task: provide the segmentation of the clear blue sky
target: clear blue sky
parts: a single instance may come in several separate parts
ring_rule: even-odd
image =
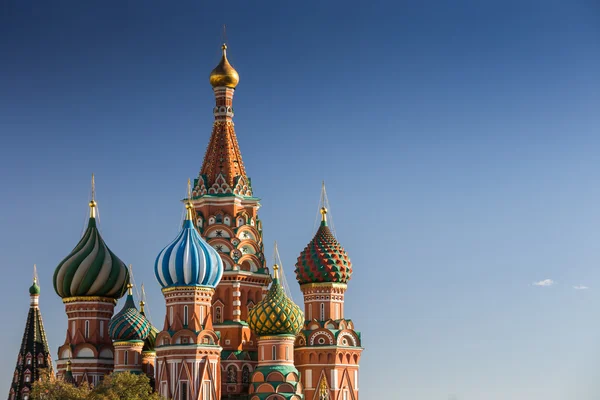
[[[2,321],[0,355],[0,395],[7,393],[26,318],[32,265],[37,262],[42,286],[41,308],[53,354],[66,336],[66,315],[50,281],[56,264],[76,245],[86,221],[90,174],[95,171],[103,235],[111,249],[134,268],[136,280],[146,284],[153,323],[162,327],[164,302],[152,270],[156,254],[177,234],[187,178],[197,176],[211,131],[213,98],[207,75],[219,60],[222,24],[226,22],[230,59],[242,77],[234,98],[236,128],[246,167],[257,195],[262,198],[266,253],[270,257],[273,240],[278,240],[286,274],[296,301],[302,300],[292,272],[296,257],[312,237],[321,181],[326,180],[337,234],[355,265],[347,296],[347,315],[363,333],[365,349],[361,365],[361,399],[555,400],[600,398],[600,254],[598,243],[600,228],[600,5],[595,1],[538,1],[292,2],[22,1],[0,0],[0,246]],[[548,278],[555,283],[546,287],[531,284]]]

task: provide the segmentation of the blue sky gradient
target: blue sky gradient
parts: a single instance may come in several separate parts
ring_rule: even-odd
[[[211,130],[214,98],[207,77],[219,60],[222,24],[226,23],[230,60],[242,77],[234,99],[236,129],[246,168],[264,208],[260,209],[268,258],[277,239],[288,283],[297,302],[302,300],[292,271],[296,258],[314,233],[321,181],[326,180],[337,235],[355,264],[346,298],[347,315],[362,333],[366,349],[361,362],[360,391],[363,399],[552,400],[599,398],[600,342],[600,281],[598,243],[600,220],[600,112],[600,6],[595,1],[553,1],[291,2],[27,1],[0,0],[0,263],[4,276],[0,281],[3,327],[0,333],[0,394],[7,393],[26,318],[32,264],[37,263],[42,287],[41,306],[53,355],[66,336],[64,306],[51,287],[53,270],[78,242],[87,218],[90,174],[95,172],[102,234],[112,250],[134,268],[136,283],[145,283],[152,322],[162,328],[165,304],[152,270],[157,253],[174,238],[180,226],[187,179],[198,175]],[[556,282],[548,287],[531,285],[546,278]]]

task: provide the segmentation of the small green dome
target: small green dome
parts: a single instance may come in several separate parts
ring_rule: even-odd
[[[258,336],[286,334],[291,335],[295,335],[300,332],[304,323],[304,315],[302,311],[286,294],[278,279],[278,266],[274,265],[274,278],[270,289],[265,298],[253,307],[249,313],[248,323],[251,330]]]
[[[151,330],[151,325],[147,318],[139,312],[135,306],[132,293],[130,292],[127,297],[125,304],[122,310],[111,319],[108,326],[108,332],[111,339],[115,341],[122,341],[145,340],[148,336]]]
[[[38,284],[37,283],[37,279],[35,279],[31,287],[30,285],[29,291],[30,295],[39,295],[40,293],[40,288]]]

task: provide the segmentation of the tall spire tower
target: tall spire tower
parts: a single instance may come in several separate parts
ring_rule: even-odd
[[[68,320],[65,342],[59,347],[57,366],[59,377],[65,377],[68,371],[78,383],[85,380],[92,384],[98,384],[106,374],[110,374],[114,367],[114,347],[108,332],[108,326],[113,314],[116,303],[125,293],[129,280],[129,274],[126,266],[106,245],[97,227],[97,203],[95,199],[95,182],[92,174],[92,198],[89,204],[90,211],[88,225],[81,239],[69,255],[63,259],[55,269],[53,280],[55,291],[63,301]]]
[[[34,266],[34,272],[33,285],[29,288],[30,300],[30,306],[21,346],[19,352],[11,386],[8,397],[9,400],[16,400],[29,399],[33,382],[37,380],[45,373],[52,375],[53,371],[50,353],[43,324],[38,302],[40,293],[36,271]]]
[[[226,374],[223,380],[223,393],[229,395],[231,399],[248,392],[251,374],[257,363],[257,340],[247,325],[248,313],[265,295],[271,279],[265,263],[262,233],[262,224],[258,217],[259,199],[254,197],[252,187],[244,166],[234,127],[232,102],[235,89],[239,82],[239,75],[229,62],[227,56],[227,46],[223,43],[221,60],[210,76],[210,83],[215,94],[214,121],[211,135],[199,176],[194,182],[194,188],[189,198],[195,211],[194,224],[201,234],[219,253],[224,265],[224,272],[212,301],[213,328],[221,334],[222,364]]]
[[[362,352],[360,333],[354,330],[354,323],[344,316],[344,298],[348,283],[352,274],[352,265],[346,252],[331,231],[328,222],[325,189],[323,184],[321,206],[321,223],[314,237],[301,253],[296,264],[296,277],[304,296],[306,322],[295,343],[295,354],[296,366],[300,372],[306,398],[324,400],[334,399],[351,400],[359,400],[358,374],[360,357]]]

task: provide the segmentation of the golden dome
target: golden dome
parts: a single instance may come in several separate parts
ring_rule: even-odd
[[[220,62],[216,68],[211,72],[210,77],[210,83],[213,87],[219,87],[223,86],[231,88],[235,88],[239,82],[239,76],[237,72],[231,65],[227,60],[226,51],[227,47],[224,43],[222,47],[223,54],[222,58]]]

